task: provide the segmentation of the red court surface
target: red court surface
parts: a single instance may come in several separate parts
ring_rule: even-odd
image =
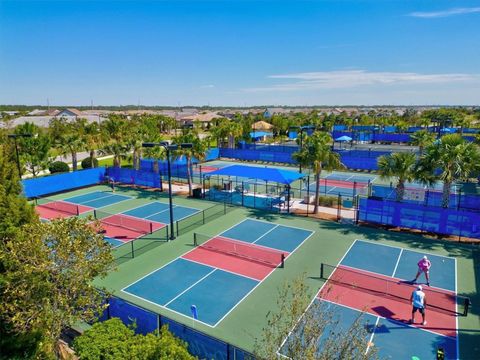
[[[201,169],[202,173],[207,173],[215,171],[220,169],[218,167],[208,166],[201,166]],[[195,171],[199,173],[200,172],[200,168],[196,168]]]
[[[40,217],[40,218],[49,220],[54,219],[71,217],[77,215],[71,213],[59,211],[43,205],[37,205],[35,208],[36,211]],[[93,210],[93,208],[86,206],[78,205],[78,209],[80,214]]]
[[[161,223],[144,221],[142,219],[138,219],[122,215],[114,215],[100,220],[102,227],[105,232],[105,236],[127,242],[135,239],[165,227],[166,225]]]
[[[215,237],[181,257],[183,258],[231,272],[258,280],[262,280],[268,276],[275,268],[281,264],[281,257],[283,253],[287,257],[289,253],[251,244],[219,237]]]
[[[407,323],[411,316],[412,307],[409,298],[416,286],[401,282],[397,279],[381,275],[358,270],[340,266],[334,271],[325,287],[318,294],[319,299],[325,299],[339,304],[401,322]],[[425,285],[424,290],[426,297],[426,316],[427,326],[421,326],[421,314],[416,313],[414,326],[443,335],[452,337],[456,337],[456,299],[455,294],[444,290],[433,290]],[[446,309],[438,309],[432,305],[441,307]],[[378,292],[384,292],[390,295],[385,295]]]

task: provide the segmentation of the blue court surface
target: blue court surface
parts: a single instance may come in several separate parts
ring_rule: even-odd
[[[346,332],[358,317],[362,316],[361,322],[369,334],[368,347],[374,346],[380,359],[414,359],[419,360],[436,359],[437,350],[442,347],[445,352],[445,359],[458,359],[458,336],[445,336],[443,327],[421,328],[376,314],[363,312],[356,308],[347,305],[352,299],[325,299],[321,289],[307,311],[326,311],[332,315],[332,323],[337,325],[327,325],[327,332],[331,326],[338,326]],[[421,251],[406,249],[360,240],[356,240],[342,259],[339,264],[344,266],[387,276],[402,279],[413,280],[418,270],[417,262],[426,254],[432,264],[430,271],[430,284],[434,287],[451,291],[456,294],[456,262],[454,258],[431,254]],[[288,354],[288,344],[293,333],[301,337],[302,322],[300,322],[278,352],[282,355]],[[428,315],[432,323],[436,321],[434,313]],[[319,349],[324,339],[323,335],[318,341]],[[422,284],[425,280],[422,274],[418,282]],[[326,295],[335,289],[325,291]],[[410,317],[407,310],[406,316]]]
[[[114,248],[122,245],[126,243],[119,240],[105,236],[104,239],[107,242]]]
[[[341,264],[347,266],[401,279],[409,280],[413,280],[417,272],[418,267],[416,263],[426,254],[432,264],[430,271],[430,286],[456,292],[456,260],[453,258],[431,254],[425,252],[417,251],[379,244],[360,240],[356,240],[346,255],[341,262]],[[426,282],[422,274],[418,281],[420,283]]]
[[[328,312],[331,317],[325,327],[323,334],[318,341],[318,348],[322,349],[322,344],[331,331],[340,335],[344,332],[349,330],[356,320],[360,318],[360,324],[366,330],[367,340],[369,344],[368,349],[372,346],[376,348],[379,359],[386,359],[427,360],[436,359],[437,349],[442,347],[445,352],[445,359],[457,359],[456,344],[456,340],[450,337],[444,336],[420,329],[395,321],[376,316],[339,304],[316,298],[312,304],[308,311]],[[283,355],[288,354],[289,337],[278,352]],[[301,331],[301,322],[295,330],[294,333]]]
[[[366,183],[374,181],[377,177],[378,176],[366,174],[343,173],[341,173],[333,172],[325,177],[328,180],[339,180],[353,182],[361,182]]]
[[[93,192],[64,199],[64,201],[87,206],[94,208],[99,208],[115,204],[116,203],[130,199],[131,197],[124,195],[116,194],[109,192],[96,191]]]
[[[213,327],[225,317],[254,287],[258,285],[259,281],[209,266],[179,258],[143,278],[122,290],[126,293],[133,295],[158,306],[161,306],[187,317],[191,317],[191,306],[196,305],[198,314],[198,321]]]
[[[224,270],[218,267],[206,264],[201,261],[194,261],[183,258],[178,258],[122,289],[123,292],[182,315],[191,318],[191,306],[195,304],[198,314],[198,321],[210,326],[214,327],[234,309],[261,281],[234,271]],[[307,230],[250,219],[246,219],[218,236],[227,237],[233,239],[276,249],[280,249],[291,253],[303,243],[313,232]],[[156,209],[153,205],[149,205],[150,212]],[[193,253],[195,249],[185,255]],[[275,270],[270,268],[269,273]]]
[[[127,211],[123,213],[123,214],[161,223],[168,224],[170,223],[170,219],[169,206],[168,204],[155,201],[150,203]],[[190,216],[199,212],[200,210],[193,208],[175,205],[173,207],[173,216],[175,221],[178,221]]]
[[[233,239],[268,247],[279,250],[285,251],[291,253],[305,241],[309,237],[314,233],[308,230],[256,220],[251,219],[247,219],[219,235],[222,237]]]

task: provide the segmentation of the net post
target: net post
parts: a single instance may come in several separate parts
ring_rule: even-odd
[[[224,201],[224,215],[225,215],[227,211],[226,212],[227,206],[226,201]]]
[[[98,219],[97,215],[97,211],[95,208],[93,214],[94,212],[94,218],[97,219]]]
[[[203,224],[205,224],[205,210],[202,210],[202,214]]]
[[[320,270],[320,278],[323,279],[324,277],[324,263],[321,263]]]
[[[337,202],[337,222],[340,222],[341,218],[341,206],[342,200],[342,196],[339,192]]]
[[[285,266],[285,255],[283,252],[281,255],[281,268],[284,268]]]
[[[466,297],[468,298],[465,298],[464,303],[464,309],[463,316],[467,316],[468,315],[468,311],[470,306],[470,298]]]
[[[153,232],[153,223],[151,222],[149,222],[150,234],[154,233]]]
[[[198,246],[197,237],[197,233],[194,233],[194,246]]]
[[[136,240],[132,240],[131,243],[132,258],[134,258],[134,241]]]
[[[79,205],[76,205],[76,215],[79,216],[80,214],[80,209]]]
[[[176,222],[176,232],[177,238],[179,235],[179,225],[177,220]]]
[[[166,238],[168,242],[169,240],[169,235],[168,237],[169,233],[169,226],[167,225],[165,226],[166,232]]]

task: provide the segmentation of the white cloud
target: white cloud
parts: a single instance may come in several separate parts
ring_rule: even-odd
[[[480,74],[464,74],[460,73],[444,74],[425,74],[402,72],[371,72],[364,70],[343,70],[341,71],[319,72],[313,72],[275,75],[267,76],[271,79],[276,79],[289,80],[291,81],[269,86],[243,89],[247,92],[293,91],[305,91],[323,89],[343,89],[374,85],[379,86],[425,84],[446,84],[456,82],[463,82],[480,81]]]
[[[211,84],[207,84],[209,85],[203,85],[199,87],[201,88],[215,88],[215,85]]]
[[[468,8],[454,8],[446,10],[433,12],[414,12],[409,14],[409,16],[423,18],[432,18],[447,17],[457,15],[476,13],[480,13],[480,7],[472,7]]]

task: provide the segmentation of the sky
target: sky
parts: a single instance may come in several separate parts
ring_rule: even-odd
[[[179,106],[347,105],[480,105],[480,1],[444,0],[385,0],[251,1],[247,0],[189,1],[46,1],[0,0],[0,104],[55,105],[140,105]]]

